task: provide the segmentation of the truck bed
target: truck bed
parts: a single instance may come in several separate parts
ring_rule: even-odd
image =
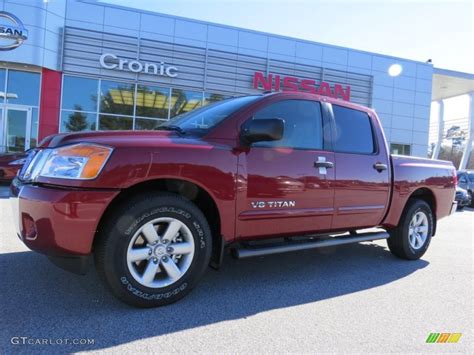
[[[398,155],[391,155],[390,159],[392,172],[392,192],[390,200],[390,207],[382,225],[389,228],[394,227],[397,225],[404,207],[409,197],[413,195],[427,193],[431,195],[434,203],[436,220],[448,216],[450,213],[455,196],[455,182],[454,177],[456,172],[454,167],[451,162],[439,160]]]

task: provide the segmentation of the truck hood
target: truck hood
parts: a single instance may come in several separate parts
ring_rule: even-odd
[[[201,140],[195,137],[181,136],[175,132],[171,131],[164,131],[94,131],[75,133],[69,133],[52,135],[47,137],[41,142],[40,147],[45,148],[54,148],[60,146],[84,142],[100,144],[117,148],[122,147],[154,147],[170,144],[202,144]]]

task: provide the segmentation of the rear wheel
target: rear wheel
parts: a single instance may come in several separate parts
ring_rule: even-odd
[[[425,253],[429,246],[434,228],[434,220],[432,211],[429,205],[423,200],[414,199],[409,202],[404,211],[398,227],[390,231],[390,237],[387,241],[390,251],[398,257],[409,260],[415,260],[420,258]]]
[[[191,202],[177,195],[166,193],[157,193],[146,196],[139,196],[120,207],[106,225],[95,248],[96,263],[98,272],[114,295],[124,302],[139,307],[152,307],[173,303],[186,295],[199,281],[209,263],[212,241],[209,226],[202,212]]]

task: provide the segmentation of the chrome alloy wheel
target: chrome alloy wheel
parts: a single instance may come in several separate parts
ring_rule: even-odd
[[[424,212],[420,211],[415,214],[410,222],[408,235],[409,237],[409,243],[413,250],[417,250],[421,248],[425,243],[428,236],[429,229],[428,222],[428,217]]]
[[[184,223],[177,219],[173,218],[158,218],[143,225],[135,234],[129,244],[127,251],[127,261],[128,269],[135,280],[145,287],[154,288],[162,288],[171,285],[181,278],[189,268],[193,260],[195,252],[194,240],[191,231]]]

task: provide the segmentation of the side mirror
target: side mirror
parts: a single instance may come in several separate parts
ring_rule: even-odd
[[[242,127],[240,134],[241,141],[247,144],[263,141],[272,141],[279,140],[283,137],[284,129],[284,121],[279,118],[271,118],[267,119],[253,119],[246,122]]]

